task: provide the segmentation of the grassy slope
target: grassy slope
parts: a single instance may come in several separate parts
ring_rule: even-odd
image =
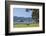
[[[28,24],[30,25],[24,24],[17,24],[13,26],[15,27],[19,27],[17,28],[26,27],[38,27],[40,25],[38,24]]]

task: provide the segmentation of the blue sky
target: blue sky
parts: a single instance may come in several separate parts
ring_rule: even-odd
[[[26,13],[26,8],[14,8],[13,11],[13,16],[24,17],[32,17],[32,10],[30,10],[27,12]]]

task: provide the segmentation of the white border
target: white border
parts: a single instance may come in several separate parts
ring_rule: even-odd
[[[41,31],[42,29],[42,6],[32,6],[20,5],[10,5],[10,32],[20,32],[31,31]],[[13,25],[13,8],[28,8],[35,9],[39,9],[39,27],[33,27],[21,28],[14,28]]]

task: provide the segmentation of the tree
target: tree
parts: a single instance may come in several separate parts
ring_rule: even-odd
[[[39,9],[26,9],[26,13],[27,12],[30,10],[32,10],[32,19],[37,22],[39,22]]]
[[[33,14],[32,12],[32,17],[34,21],[39,22],[39,9],[34,9],[32,10]]]

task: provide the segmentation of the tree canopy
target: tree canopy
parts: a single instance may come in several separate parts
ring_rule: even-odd
[[[27,13],[29,10],[32,10],[32,19],[37,22],[39,22],[39,9],[26,9]]]

